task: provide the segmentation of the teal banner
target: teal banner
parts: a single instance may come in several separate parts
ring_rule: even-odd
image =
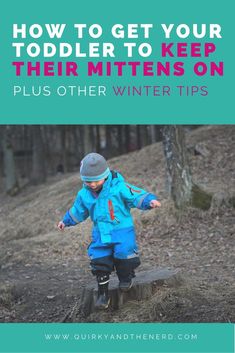
[[[0,353],[43,353],[78,352],[91,353],[100,352],[130,353],[134,352],[143,353],[149,352],[160,353],[234,353],[234,326],[231,324],[0,324]]]
[[[234,60],[231,50],[234,30],[233,3],[214,0],[198,0],[194,3],[185,0],[149,1],[120,0],[111,4],[109,0],[95,1],[38,1],[34,3],[28,0],[20,1],[14,0],[5,3],[0,15],[1,44],[0,87],[1,110],[0,115],[0,124],[29,124],[33,123],[48,124],[190,124],[231,124],[235,123],[234,92],[233,85],[235,77]]]

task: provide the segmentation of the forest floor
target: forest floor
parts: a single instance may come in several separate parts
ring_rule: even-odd
[[[1,216],[0,241],[0,322],[61,322],[65,321],[88,322],[235,322],[235,259],[234,255],[235,227],[234,217],[235,175],[235,126],[204,126],[187,134],[187,144],[191,169],[194,182],[213,194],[212,205],[206,212],[192,207],[180,214],[175,210],[165,191],[165,166],[161,142],[109,161],[112,168],[120,171],[128,181],[159,195],[162,203],[161,209],[145,212],[133,210],[142,262],[139,271],[156,267],[179,268],[184,281],[178,288],[158,287],[150,300],[129,302],[116,311],[111,309],[103,313],[94,313],[87,317],[83,317],[79,310],[81,291],[92,279],[86,250],[90,240],[91,223],[89,220],[78,226],[59,232],[56,228],[56,224],[71,204],[81,184],[78,172],[49,178],[46,184],[35,187],[31,186],[25,187],[18,196],[12,197],[0,194],[0,212]]]

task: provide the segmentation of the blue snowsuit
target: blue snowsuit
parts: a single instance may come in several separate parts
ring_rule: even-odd
[[[142,210],[147,210],[151,208],[149,204],[151,200],[158,199],[155,195],[148,193],[144,190],[125,182],[121,174],[115,171],[111,171],[103,186],[101,191],[97,193],[93,191],[86,185],[79,191],[73,205],[64,216],[63,221],[66,226],[73,226],[85,220],[90,216],[93,223],[92,236],[92,240],[88,248],[88,254],[91,260],[92,273],[95,275],[100,272],[105,273],[111,273],[115,267],[119,278],[128,276],[134,269],[140,265],[140,260],[138,254],[138,249],[133,221],[130,211],[131,208],[138,208]]]

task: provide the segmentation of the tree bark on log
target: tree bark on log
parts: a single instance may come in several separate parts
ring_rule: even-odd
[[[182,281],[181,277],[179,273],[179,269],[159,268],[154,269],[137,273],[134,282],[133,286],[128,292],[124,292],[120,291],[118,279],[115,277],[110,278],[109,291],[109,295],[111,300],[110,305],[113,309],[119,309],[122,305],[131,300],[145,300],[150,298],[153,294],[154,290],[157,286],[161,286],[165,284],[171,286],[175,286],[179,285]],[[97,285],[96,281],[91,281],[93,282],[84,289],[82,294],[80,310],[83,315],[87,317],[88,316],[95,311],[95,304],[97,296]]]

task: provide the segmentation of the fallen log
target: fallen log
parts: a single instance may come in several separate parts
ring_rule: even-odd
[[[135,300],[139,301],[149,299],[153,294],[156,287],[165,285],[172,286],[177,286],[183,281],[179,273],[179,269],[159,268],[155,268],[155,269],[139,272],[135,275],[133,287],[127,292],[120,291],[119,286],[118,280],[116,276],[111,277],[109,287],[110,303],[110,307],[115,310],[115,309],[119,309],[122,305],[131,300]],[[83,291],[82,295],[81,300],[80,312],[86,317],[95,311],[95,304],[97,296],[97,283],[93,280]]]

